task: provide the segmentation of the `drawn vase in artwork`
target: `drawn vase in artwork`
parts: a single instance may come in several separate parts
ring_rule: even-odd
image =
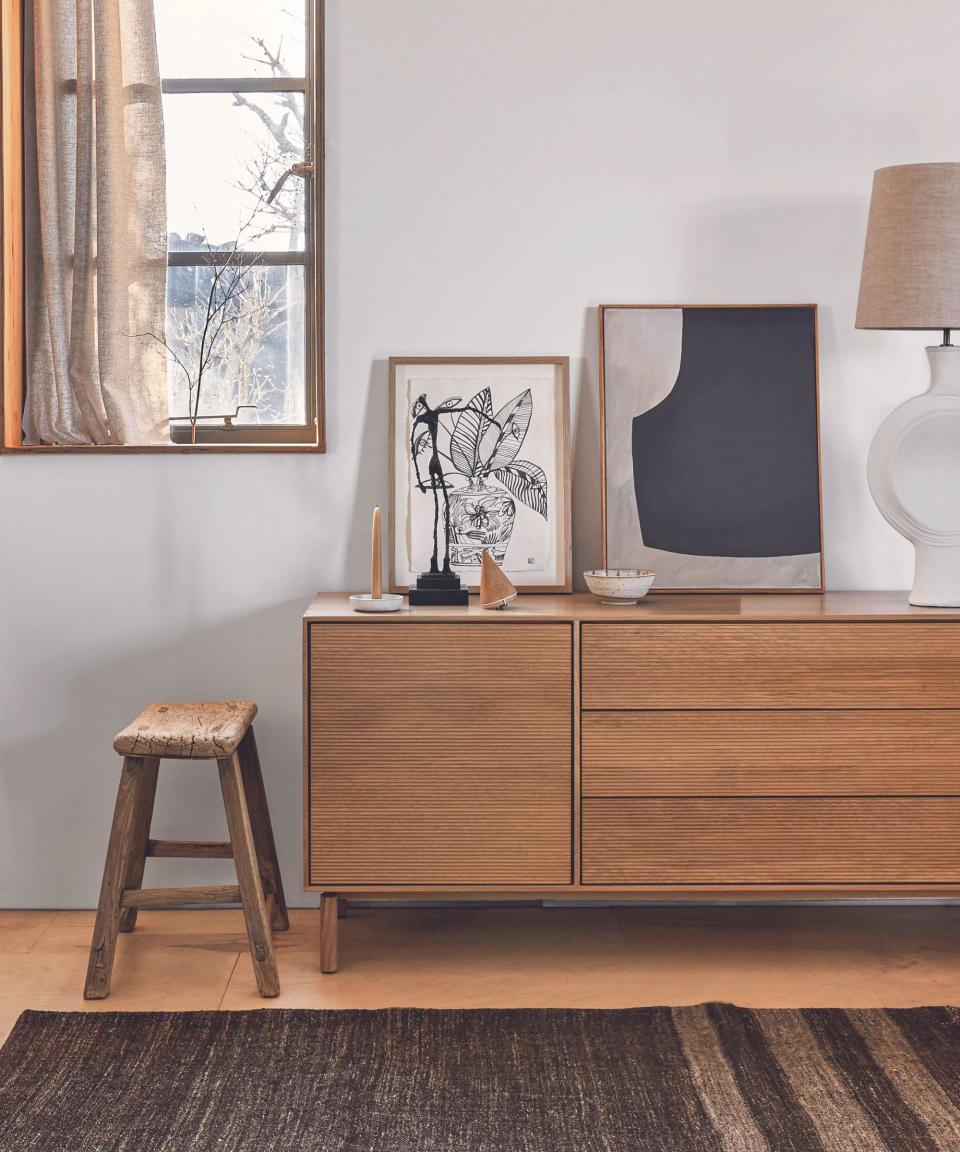
[[[514,527],[516,512],[516,504],[510,495],[502,489],[485,486],[482,480],[476,479],[464,488],[449,492],[450,518],[451,563],[456,566],[480,566],[483,550],[488,549],[497,564],[503,564]]]

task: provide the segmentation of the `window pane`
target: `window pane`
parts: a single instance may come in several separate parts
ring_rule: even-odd
[[[272,205],[266,207],[266,199],[281,174],[294,163],[304,159],[304,98],[301,93],[249,94],[171,94],[164,97],[167,168],[168,227],[171,250],[201,245],[203,236],[215,247],[238,242],[243,249],[295,251],[304,249],[305,180],[292,175]],[[182,243],[189,234],[195,238],[187,244]]]
[[[231,415],[239,405],[254,405],[238,414],[238,424],[302,424],[306,423],[305,314],[305,280],[303,267],[254,267],[221,269],[221,281],[214,287],[215,268],[206,267],[169,268],[166,342],[184,367],[168,357],[168,380],[171,417],[188,417],[191,385],[195,387],[202,347],[209,353],[208,365],[200,379],[199,417]],[[229,302],[219,312],[204,341],[204,328],[210,302],[219,305],[230,291]],[[211,342],[210,330],[218,332]]]
[[[161,74],[167,78],[242,76],[305,75],[305,48],[306,0],[194,0],[159,0],[155,6]]]

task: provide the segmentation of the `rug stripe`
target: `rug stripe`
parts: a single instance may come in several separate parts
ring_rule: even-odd
[[[872,1119],[883,1139],[885,1149],[908,1149],[912,1152],[938,1152],[937,1145],[931,1137],[922,1119],[899,1093],[896,1086],[873,1057],[862,1036],[852,1025],[845,1012],[803,1008],[802,1014],[823,1051],[845,1083],[847,1090]]]
[[[828,1061],[800,1010],[776,1010],[756,1014],[756,1018],[770,1048],[816,1130],[826,1152],[889,1152],[889,1147],[882,1139],[877,1127],[848,1091],[836,1066]]]
[[[617,1076],[630,1084],[631,1127],[612,1126],[608,1115],[601,1130],[611,1136],[610,1148],[619,1152],[623,1148],[668,1152],[690,1152],[691,1147],[703,1152],[726,1152],[700,1100],[670,1008],[626,1010],[618,1022],[614,1013],[584,1011],[581,1024],[589,1041],[590,1062],[603,1074],[595,1093],[591,1093],[591,1107],[603,1113],[609,1112],[609,1092],[611,1063],[617,1066]],[[577,1060],[579,1077],[586,1062]],[[573,1138],[569,1147],[576,1148],[581,1141]]]
[[[925,1068],[949,1098],[953,1098],[960,1073],[960,1053],[958,1049],[958,1025],[960,1021],[960,1012],[954,1007],[923,1007],[910,1010],[889,1010],[888,1014]]]
[[[749,1102],[755,1122],[774,1152],[821,1152],[823,1147],[816,1130],[767,1044],[758,1020],[758,1013],[719,1004],[707,1005],[707,1011],[734,1073],[742,1098]]]
[[[720,1140],[724,1152],[771,1152],[770,1146],[757,1126],[744,1100],[704,1005],[684,1008],[673,1008],[672,1014],[700,1100]]]
[[[853,1025],[865,1040],[874,1058],[895,1085],[901,1097],[910,1100],[912,1107],[922,1118],[930,1135],[940,1152],[956,1152],[960,1145],[960,1115],[937,1081],[928,1071],[890,1015],[882,1010],[849,1010],[847,1014]]]

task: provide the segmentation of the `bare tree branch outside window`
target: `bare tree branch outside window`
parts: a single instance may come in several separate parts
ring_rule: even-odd
[[[249,138],[255,143],[246,159],[239,155],[233,187],[248,196],[249,212],[237,235],[227,242],[208,237],[201,223],[201,233],[169,234],[169,253],[184,252],[188,258],[170,262],[165,332],[148,334],[168,363],[171,421],[189,421],[192,443],[197,444],[197,425],[242,409],[256,411],[243,422],[296,424],[303,421],[305,377],[296,367],[306,348],[304,289],[303,233],[305,228],[303,170],[309,169],[306,145],[306,105],[303,90],[231,93],[233,105],[250,126]],[[263,37],[248,34],[250,71],[269,74],[273,79],[294,79],[286,66],[282,37],[273,45]],[[281,175],[295,174],[271,197]],[[271,247],[273,257],[266,263],[259,251]],[[290,260],[278,259],[280,253],[290,252]],[[279,242],[272,245],[266,238],[276,236]]]

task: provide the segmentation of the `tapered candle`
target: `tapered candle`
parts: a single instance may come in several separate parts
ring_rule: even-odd
[[[380,507],[376,505],[373,511],[372,530],[372,554],[371,577],[371,597],[378,600],[382,598],[381,563],[381,526]]]

